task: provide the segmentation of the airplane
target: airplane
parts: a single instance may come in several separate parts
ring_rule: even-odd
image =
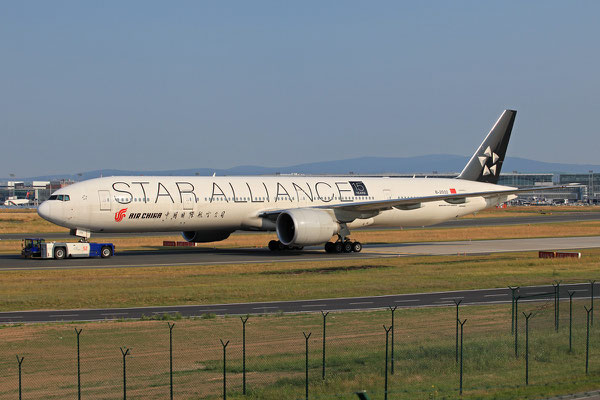
[[[29,199],[29,194],[28,192],[27,197],[28,198],[22,199],[16,197],[18,196],[11,196],[6,199],[4,203],[4,206],[24,206],[29,205],[32,203]]]
[[[343,176],[268,176],[206,177],[126,176],[94,178],[55,191],[38,209],[39,216],[51,222],[70,229],[71,234],[87,241],[93,232],[114,233],[128,232],[132,233],[178,231],[187,242],[205,243],[224,240],[236,231],[276,231],[278,239],[268,243],[269,250],[301,249],[305,246],[325,244],[325,251],[332,253],[361,252],[362,244],[349,238],[351,229],[366,227],[401,227],[434,225],[504,203],[517,197],[518,193],[549,188],[519,188],[497,185],[516,115],[516,110],[505,110],[475,152],[457,178],[410,178]]]

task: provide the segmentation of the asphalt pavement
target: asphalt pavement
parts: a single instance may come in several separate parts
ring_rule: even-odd
[[[487,289],[403,294],[380,296],[323,299],[222,304],[210,304],[152,307],[60,310],[12,312],[0,312],[0,323],[23,323],[69,321],[90,321],[120,319],[138,319],[144,316],[152,317],[157,315],[178,313],[185,317],[196,317],[204,314],[227,315],[318,312],[323,311],[340,311],[381,309],[395,306],[399,308],[444,307],[454,306],[459,300],[463,306],[470,305],[499,304],[512,302],[512,291],[508,288]],[[555,294],[553,285],[546,286],[532,286],[519,288],[515,293],[520,304],[527,302],[553,301]],[[574,292],[573,298],[589,298],[592,286],[588,283],[559,285],[560,300],[568,300],[568,291]],[[600,291],[596,283],[595,290],[595,297]]]
[[[320,246],[308,248],[302,251],[290,251],[272,252],[265,248],[220,249],[203,247],[177,248],[157,251],[129,251],[119,252],[112,258],[79,258],[59,260],[47,259],[24,259],[17,255],[0,255],[0,271],[17,270],[47,270],[156,267],[243,264],[290,262],[313,262],[386,258],[435,255],[478,255],[505,252],[582,249],[600,247],[600,236],[572,237],[458,241],[379,244],[365,244],[361,253],[348,253],[334,254],[326,253]]]

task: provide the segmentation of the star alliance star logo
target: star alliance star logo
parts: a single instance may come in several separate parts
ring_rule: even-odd
[[[489,145],[482,156],[477,156],[483,168],[483,177],[491,174],[496,175],[497,167],[497,161],[499,160],[499,156],[491,150]],[[486,164],[490,157],[492,161],[492,166],[488,167]]]

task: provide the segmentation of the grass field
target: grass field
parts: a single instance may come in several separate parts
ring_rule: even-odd
[[[173,329],[174,391],[176,399],[220,399],[222,388],[222,349],[219,339],[231,341],[227,348],[228,370],[228,397],[272,400],[304,398],[304,332],[312,332],[309,342],[309,361],[310,397],[314,399],[355,399],[353,392],[364,389],[375,399],[383,398],[385,347],[384,325],[390,325],[390,313],[382,311],[333,313],[327,317],[327,372],[325,381],[321,380],[322,356],[322,316],[318,314],[251,316],[247,324],[247,384],[250,395],[242,397],[241,322],[237,317],[177,320]],[[0,332],[0,398],[15,398],[17,389],[17,366],[15,355],[24,356],[23,371],[24,399],[53,399],[76,398],[75,327],[82,328],[81,345],[83,399],[115,399],[122,395],[122,358],[119,347],[131,347],[131,355],[127,358],[128,397],[134,399],[169,398],[169,331],[165,321],[116,322],[6,326]],[[525,388],[524,319],[520,319],[520,358],[515,358],[513,337],[510,333],[510,306],[482,306],[462,307],[460,319],[468,319],[464,329],[464,399],[512,399],[535,398],[599,388],[600,382],[599,351],[592,340],[589,375],[585,375],[585,303],[577,301],[574,306],[573,354],[568,351],[568,302],[562,302],[560,333],[553,332],[554,315],[551,302],[522,305],[521,311],[535,313],[530,322],[530,385]],[[395,374],[389,379],[390,399],[458,399],[458,369],[455,363],[455,308],[408,309],[396,311],[395,346]],[[597,327],[591,336],[598,337]]]
[[[64,232],[68,233],[68,229],[60,227],[45,220],[38,216],[36,209],[0,209],[0,234],[9,233],[29,233]]]
[[[3,271],[0,289],[0,311],[44,309],[90,308],[215,303],[362,296],[495,287],[514,285],[548,284],[557,279],[572,282],[600,278],[597,266],[600,261],[600,249],[582,250],[582,259],[538,259],[536,253],[506,253],[472,256],[441,256],[399,257],[369,260],[345,260],[314,263],[272,263],[256,264],[67,270]]]

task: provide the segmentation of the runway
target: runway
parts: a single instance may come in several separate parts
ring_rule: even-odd
[[[371,259],[381,258],[438,255],[474,255],[507,252],[600,248],[600,236],[584,237],[544,238],[464,241],[404,243],[398,244],[365,244],[362,253],[326,254],[321,247],[314,247],[301,251],[272,252],[265,248],[225,249],[203,248],[187,248],[159,251],[129,251],[119,252],[113,257],[105,259],[97,258],[54,260],[24,259],[17,255],[0,255],[0,271],[87,269],[112,268],[129,268],[242,264],[289,262],[305,262]]]
[[[455,306],[455,301],[465,305],[502,304],[512,302],[512,292],[507,288],[486,289],[408,294],[366,297],[323,299],[295,301],[256,302],[252,303],[194,305],[155,307],[64,310],[13,312],[0,312],[0,323],[23,323],[69,321],[90,321],[120,319],[138,319],[144,316],[154,316],[167,313],[171,314],[178,313],[185,317],[201,316],[202,314],[231,315],[317,312],[322,311],[343,311],[377,309],[392,307],[405,308],[440,307]],[[520,288],[516,293],[519,304],[529,302],[554,301],[554,286],[549,286],[533,286]],[[559,292],[561,300],[568,299],[568,291],[574,292],[573,298],[589,298],[592,286],[588,283],[561,285]],[[595,294],[599,291],[596,283]]]
[[[449,221],[425,228],[451,228],[497,226],[520,225],[548,223],[557,223],[572,222],[595,221],[600,220],[600,212],[570,212],[566,213],[546,214],[538,214],[516,217],[465,218],[458,219]],[[33,233],[11,234],[0,234],[0,240],[20,240],[26,237],[43,237],[50,240],[74,240],[66,231],[65,233]],[[95,239],[108,238],[120,238],[136,236],[148,237],[157,236],[180,236],[178,232],[147,232],[134,234],[124,233],[94,233],[92,237]],[[358,229],[361,230],[397,230],[400,228],[367,228]],[[237,234],[255,234],[264,232],[237,232]],[[422,227],[404,227],[403,229],[425,229]]]

